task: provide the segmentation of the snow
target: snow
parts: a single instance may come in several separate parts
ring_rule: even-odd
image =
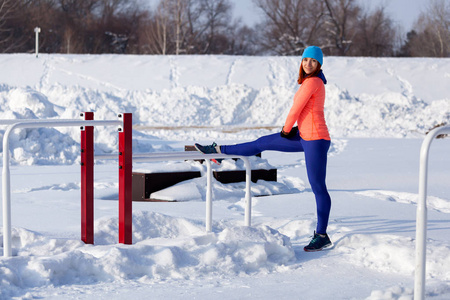
[[[327,181],[333,203],[328,233],[335,245],[331,250],[308,254],[302,250],[315,229],[315,201],[307,179],[303,154],[266,152],[259,158],[250,158],[253,168],[278,169],[278,182],[259,181],[252,185],[252,227],[244,227],[244,183],[224,184],[213,180],[213,232],[205,233],[205,177],[197,178],[155,193],[153,197],[179,201],[167,203],[133,202],[133,245],[118,244],[117,166],[115,161],[97,161],[95,168],[95,245],[86,245],[80,241],[80,211],[79,128],[49,128],[16,130],[10,140],[12,201],[13,258],[0,258],[0,299],[124,299],[207,299],[220,296],[225,299],[413,299],[415,255],[415,217],[418,194],[419,151],[426,132],[434,125],[450,122],[450,99],[448,95],[450,60],[427,58],[349,58],[327,57],[323,66],[327,79],[326,119],[332,136],[332,145],[329,153]],[[296,57],[70,55],[42,55],[11,54],[0,56],[0,119],[80,119],[79,112],[95,111],[95,119],[116,119],[120,112],[133,112],[133,152],[183,151],[185,145],[201,142],[233,143],[251,140],[261,135],[279,131],[291,104],[299,63]],[[449,139],[436,139],[431,146],[429,165],[426,299],[450,299],[450,174]],[[198,162],[134,163],[134,170],[147,172],[197,170],[204,174],[206,167]],[[117,148],[117,132],[115,128],[100,127],[95,130],[95,153],[114,153]],[[242,170],[242,161],[225,160],[216,170]],[[2,138],[7,126],[0,126]]]

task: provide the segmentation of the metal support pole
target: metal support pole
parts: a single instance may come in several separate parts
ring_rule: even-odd
[[[207,167],[207,180],[206,201],[206,231],[211,233],[212,229],[212,173],[211,162],[209,159],[205,159],[205,160]]]
[[[119,243],[128,244],[132,244],[132,113],[124,113],[119,115],[119,119],[122,119],[123,125],[119,129]]]
[[[426,244],[427,222],[427,207],[426,203],[427,191],[428,157],[431,143],[438,134],[450,133],[450,126],[446,126],[437,128],[429,132],[423,141],[420,152],[419,190],[419,201],[417,205],[416,226],[416,256],[415,260],[416,264],[415,273],[414,298],[416,300],[421,300],[425,299],[425,286],[426,264]]]
[[[35,27],[34,31],[35,33],[35,48],[36,58],[38,57],[39,47],[39,34],[41,31],[40,27]]]
[[[251,226],[251,210],[252,206],[251,195],[251,165],[249,159],[245,157],[240,158],[243,159],[245,165],[246,171],[246,183],[245,204],[245,226]]]
[[[81,240],[87,244],[94,244],[94,145],[93,126],[81,126],[81,201]],[[94,120],[94,112],[85,112],[83,115],[85,120]]]
[[[2,182],[2,192],[3,224],[3,257],[12,257],[11,232],[11,205],[10,198],[11,194],[10,187],[10,171],[9,164],[10,158],[9,143],[7,135],[6,131],[3,140],[3,159]]]

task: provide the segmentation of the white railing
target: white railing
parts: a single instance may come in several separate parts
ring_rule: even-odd
[[[9,141],[9,137],[14,130],[20,128],[31,128],[54,127],[92,126],[97,126],[122,125],[122,122],[117,120],[99,120],[95,121],[81,120],[1,120],[0,125],[9,125],[7,128],[3,137],[3,160],[2,183],[2,195],[3,217],[3,251],[4,257],[9,257],[12,255],[11,238],[11,202],[10,179],[10,164]]]
[[[236,158],[242,159],[244,162],[246,174],[245,201],[245,209],[244,222],[245,226],[251,226],[251,165],[248,157],[238,155],[216,154],[205,154],[197,152],[166,152],[162,153],[147,153],[133,154],[133,162],[147,162],[156,161],[179,160],[184,160],[205,159],[207,166],[207,179],[206,202],[206,229],[209,233],[212,229],[212,176],[211,159]],[[117,159],[117,155],[112,154],[110,155],[95,155],[94,158],[99,159]]]
[[[419,188],[419,200],[417,205],[416,228],[416,262],[415,275],[414,300],[425,299],[425,281],[426,259],[426,244],[427,222],[427,207],[426,203],[427,191],[428,161],[429,151],[431,143],[435,137],[441,134],[450,134],[450,126],[445,126],[434,129],[428,133],[423,142],[421,147],[420,154]]]

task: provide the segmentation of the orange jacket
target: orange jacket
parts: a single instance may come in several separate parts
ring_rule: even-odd
[[[317,140],[321,139],[330,140],[330,138],[324,115],[325,88],[322,80],[318,76],[305,79],[294,96],[294,103],[290,110],[283,128],[284,132],[289,132],[297,121],[297,123],[301,137],[305,140]]]

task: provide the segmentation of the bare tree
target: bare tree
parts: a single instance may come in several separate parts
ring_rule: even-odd
[[[11,15],[12,14],[14,14],[20,3],[19,1],[9,0],[0,0],[0,35],[1,33],[3,37],[4,35],[4,40],[0,40],[0,43],[6,43],[8,38],[8,34],[11,30],[12,29],[7,27],[7,22]]]
[[[231,24],[231,5],[229,0],[200,0],[200,6],[203,13],[202,19],[204,20],[202,28],[199,28],[203,35],[203,46],[202,53],[209,54],[215,54],[222,53],[227,50],[228,46],[227,36],[226,34]]]
[[[148,47],[151,52],[161,54],[171,54],[210,53],[222,53],[231,48],[228,34],[232,25],[231,21],[231,5],[229,0],[161,0],[153,17],[146,28],[146,38],[148,42]]]
[[[227,34],[228,40],[228,45],[229,49],[224,53],[232,55],[257,55],[263,53],[259,45],[259,39],[257,30],[244,25],[244,26],[240,25],[240,20],[228,29],[230,30]]]
[[[169,54],[171,53],[178,54],[186,52],[183,45],[187,29],[188,17],[188,10],[191,4],[191,0],[161,0],[154,15],[154,19],[151,26],[148,29],[147,38],[154,43],[150,48],[152,52],[160,54]]]
[[[157,11],[155,15],[151,20],[147,20],[147,23],[143,31],[145,43],[145,48],[149,49],[143,51],[152,54],[160,54],[165,55],[169,53],[169,16],[164,12],[167,10],[165,6],[164,7],[165,1],[158,6]]]
[[[329,54],[340,55],[346,55],[349,51],[354,41],[358,26],[358,19],[360,12],[360,8],[356,5],[354,0],[324,0],[326,8],[326,19],[324,28],[326,33],[325,34],[328,41],[327,46]]]
[[[421,14],[414,26],[415,35],[411,38],[409,50],[412,56],[450,57],[450,5],[448,1],[440,0],[433,0],[426,12]]]
[[[175,54],[177,55],[186,50],[182,48],[185,32],[185,25],[187,21],[187,12],[190,2],[189,0],[164,0],[159,4],[164,7],[164,11],[160,10],[163,14],[163,18],[166,18],[171,21],[168,25],[172,32],[172,37],[174,41],[175,45]]]
[[[310,0],[254,0],[255,5],[263,12],[265,18],[259,28],[261,32],[261,44],[264,49],[270,52],[282,55],[299,55],[305,47],[316,42],[319,36],[317,34],[322,24],[324,15],[324,1],[316,2],[312,5]]]
[[[63,31],[61,34],[62,38],[61,48],[61,52],[74,53],[125,53],[127,49],[130,39],[137,39],[137,34],[134,28],[137,27],[143,14],[138,10],[135,0],[58,0],[62,16],[61,20]]]
[[[357,35],[354,39],[354,45],[350,54],[360,56],[374,56],[378,57],[383,56],[392,56],[396,37],[396,30],[391,19],[386,15],[384,7],[380,7],[371,13],[367,13],[363,15],[358,24],[358,30]]]
[[[88,0],[84,1],[70,0],[58,0],[58,6],[61,15],[60,24],[61,47],[60,51],[64,53],[92,53],[91,46],[86,45],[86,39],[88,35],[88,30],[94,25],[94,17],[93,12],[99,3],[99,0]]]
[[[396,31],[393,27],[391,19],[386,15],[382,7],[371,13],[364,13],[354,0],[254,0],[256,5],[263,11],[265,18],[260,26],[262,39],[261,43],[264,49],[282,55],[299,55],[305,47],[313,44],[319,46],[329,55],[362,55],[381,56],[392,55],[393,39],[396,35]]]
[[[101,36],[105,37],[102,47],[102,53],[106,52],[111,53],[138,53],[140,41],[140,31],[149,15],[148,12],[141,10],[137,4],[136,0],[102,0],[100,9],[101,15],[101,19],[98,20],[96,26],[99,37]]]
[[[16,51],[22,48],[27,42],[27,38],[23,34],[27,29],[25,24],[27,19],[26,14],[28,13],[27,6],[31,3],[27,0],[0,0],[0,52],[7,52]]]

